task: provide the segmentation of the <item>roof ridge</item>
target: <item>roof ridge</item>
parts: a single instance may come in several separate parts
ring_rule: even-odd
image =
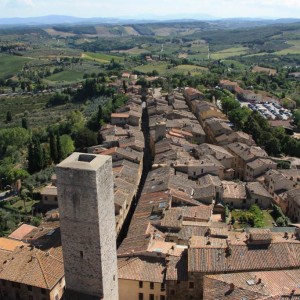
[[[134,259],[130,260],[130,257],[127,263],[126,261],[126,264],[125,264],[118,268],[119,269],[120,269],[128,265],[134,261],[138,259],[138,257],[134,257]]]
[[[43,253],[44,253],[44,252],[38,249],[37,248],[36,257],[38,262],[41,270],[42,272],[42,274],[45,280],[47,287],[50,288],[50,286],[48,282],[44,273],[44,271],[38,255],[37,254],[41,253],[39,252]]]

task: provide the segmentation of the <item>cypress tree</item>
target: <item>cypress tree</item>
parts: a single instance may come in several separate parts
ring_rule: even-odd
[[[24,129],[28,129],[28,123],[27,118],[23,117],[25,118],[22,118],[22,126]]]
[[[34,154],[34,150],[32,142],[30,142],[28,146],[28,170],[30,174],[31,172],[31,174],[35,172],[35,165]]]
[[[49,135],[50,139],[50,156],[52,161],[56,163],[57,161],[57,148],[56,143],[55,136],[52,130]]]
[[[34,146],[35,164],[35,171],[39,171],[43,169],[44,165],[44,157],[43,152],[39,139],[36,139],[34,142]]]
[[[58,132],[56,138],[57,154],[57,159],[56,163],[58,163],[62,160],[63,156],[62,151],[61,142],[59,133]]]

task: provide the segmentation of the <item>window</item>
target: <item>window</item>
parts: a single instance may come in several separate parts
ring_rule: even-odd
[[[165,284],[163,282],[161,285],[161,291],[165,291]]]
[[[55,201],[58,201],[58,199],[59,198],[55,197]]]
[[[32,286],[27,285],[29,286],[27,286],[28,291],[32,291]]]
[[[80,251],[80,258],[83,259],[83,251]]]
[[[137,299],[142,300],[144,299],[143,294],[144,293],[139,293],[139,297],[138,295],[139,298]]]
[[[163,295],[161,295],[160,298],[160,300],[165,300],[165,296]]]
[[[47,195],[46,197],[45,195],[45,201],[49,200],[48,199]]]
[[[150,289],[154,289],[154,283],[152,282],[150,282]]]
[[[189,288],[192,289],[194,288],[194,282],[189,282]]]
[[[41,288],[41,294],[45,295],[46,293],[46,289]]]
[[[181,281],[177,280],[177,284],[180,284],[180,282]]]
[[[139,288],[143,288],[143,281],[139,281]]]
[[[149,300],[154,300],[154,294],[149,294]]]

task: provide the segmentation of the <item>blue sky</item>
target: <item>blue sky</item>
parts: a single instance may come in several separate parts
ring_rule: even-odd
[[[300,18],[300,0],[126,0],[29,0],[0,0],[0,18],[11,17],[23,17],[40,16],[53,14],[83,17],[117,17],[150,18],[156,16],[175,16],[177,17],[191,15],[195,16],[197,14],[224,18],[237,17],[252,17],[257,18],[261,17],[280,18]]]

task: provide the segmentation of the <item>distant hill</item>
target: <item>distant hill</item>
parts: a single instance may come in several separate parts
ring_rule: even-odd
[[[280,23],[284,24],[300,22],[300,19],[280,19],[276,20],[266,19],[237,18],[227,19],[218,19],[212,16],[199,14],[179,15],[168,15],[159,17],[152,15],[148,15],[140,16],[139,19],[135,18],[134,19],[126,18],[83,18],[70,16],[56,15],[43,16],[39,17],[17,18],[0,18],[0,26],[16,26],[23,25],[36,26],[49,25],[66,24],[71,25],[78,24],[76,25],[85,24],[145,24],[149,23],[166,22],[180,22],[203,21],[220,25],[220,27],[224,26],[231,29],[245,27],[253,27],[272,24],[276,24]]]
[[[113,18],[82,18],[69,16],[57,15],[50,15],[48,16],[35,17],[21,18],[0,18],[0,25],[44,25],[67,24],[78,24],[83,23],[81,24],[92,23],[118,23],[120,20]]]

